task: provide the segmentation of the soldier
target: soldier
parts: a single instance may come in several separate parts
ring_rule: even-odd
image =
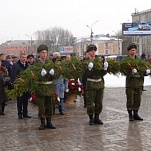
[[[103,68],[99,71],[101,72],[97,72],[93,70],[94,65],[93,62],[91,62],[88,64],[88,68],[84,76],[85,76],[87,80],[86,83],[86,91],[87,109],[87,114],[88,114],[90,119],[89,124],[89,125],[98,124],[103,124],[103,123],[99,118],[99,116],[102,110],[102,104],[104,89],[104,80],[103,76],[107,74],[108,63],[105,61],[103,65]],[[95,45],[91,44],[87,47],[87,52],[89,55],[90,62],[91,61],[93,61],[96,57],[95,53],[97,49],[97,47]]]
[[[143,83],[143,79],[144,75],[140,75],[138,70],[136,69],[138,68],[133,67],[132,71],[126,78],[126,88],[127,104],[127,109],[129,116],[129,121],[140,120],[142,121],[143,119],[138,115],[138,111],[140,107],[141,101],[142,89]],[[133,43],[129,44],[129,45],[127,49],[129,54],[128,57],[132,58],[133,59],[140,59],[136,56],[136,52],[137,48],[136,44]],[[150,69],[147,69],[145,75],[149,75],[150,73]],[[134,114],[132,112],[133,110]]]
[[[46,127],[52,129],[56,129],[51,122],[51,118],[53,113],[53,96],[55,95],[55,91],[54,87],[53,82],[52,83],[54,73],[54,69],[50,69],[49,73],[47,73],[43,71],[41,72],[41,76],[45,76],[46,74],[50,74],[49,78],[44,82],[38,81],[39,85],[39,89],[36,91],[36,95],[38,104],[38,114],[40,121],[41,119],[41,124],[39,128],[39,130],[43,130]],[[37,52],[39,56],[39,60],[38,58],[37,63],[42,64],[44,64],[47,60],[48,51],[48,47],[45,45],[41,45],[37,48]],[[46,118],[46,122],[47,122],[45,127],[45,120]]]

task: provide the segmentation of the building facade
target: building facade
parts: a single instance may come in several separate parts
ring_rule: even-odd
[[[14,40],[12,41],[8,41],[0,45],[0,53],[3,53],[9,55],[7,54],[12,55],[14,55],[19,56],[21,52],[22,53],[31,54],[35,54],[36,52],[36,41],[32,41],[32,42],[28,40]]]
[[[151,54],[151,35],[147,36],[134,36],[133,38],[133,42],[137,43],[139,47],[139,55],[143,54],[142,53],[146,54],[146,55],[148,58]],[[147,10],[139,12],[135,11],[136,12],[131,14],[132,18],[132,22],[138,22],[142,23],[151,22],[151,9]]]
[[[97,47],[96,55],[121,55],[122,53],[122,40],[118,38],[112,37],[107,37],[103,35],[95,35],[93,39],[92,43],[96,45]],[[91,43],[91,39],[87,37],[83,38],[80,38],[76,39],[75,43],[74,48],[75,53],[79,56],[84,56],[84,54],[86,51],[87,46]]]

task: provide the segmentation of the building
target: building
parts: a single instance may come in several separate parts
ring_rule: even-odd
[[[96,54],[99,55],[121,55],[122,53],[122,39],[117,38],[113,37],[106,37],[105,35],[99,34],[101,35],[95,35],[92,42],[94,44],[98,47],[97,48]],[[91,39],[88,37],[84,37],[80,38],[77,38],[75,41],[74,48],[74,52],[79,56],[83,56],[86,51],[87,46],[91,43]]]
[[[36,54],[36,41],[32,40],[33,41],[27,40],[14,40],[12,41],[8,41],[0,45],[0,53],[8,54],[13,55],[19,56],[21,52],[22,53],[31,54]]]
[[[149,57],[151,54],[151,35],[147,35],[149,36],[134,36],[133,38],[133,42],[137,43],[139,47],[139,55],[143,54],[141,53],[147,54],[145,55]],[[144,24],[148,22],[151,22],[151,9],[147,10],[139,12],[135,10],[135,11],[136,12],[131,14],[132,18],[132,22],[139,22]],[[149,30],[151,30],[151,26],[150,25],[150,29],[146,29]]]

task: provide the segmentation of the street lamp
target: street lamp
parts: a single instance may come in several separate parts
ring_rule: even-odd
[[[118,45],[117,43],[118,47],[118,54],[120,54],[120,44],[119,37],[119,33],[114,31],[113,32],[115,33],[118,40]]]
[[[32,53],[32,35],[30,36],[27,34],[25,34],[26,36],[30,38],[30,49]]]
[[[92,28],[94,24],[95,24],[100,20],[95,21],[91,26],[86,25],[91,31],[90,36],[91,42],[92,44],[93,36],[93,32]]]

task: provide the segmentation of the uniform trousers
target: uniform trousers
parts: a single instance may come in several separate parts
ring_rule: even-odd
[[[86,94],[87,106],[87,113],[88,115],[97,114],[99,115],[102,111],[103,106],[102,105],[104,90],[105,89],[89,89],[91,90],[86,90]]]
[[[38,105],[38,109],[39,113],[38,111],[38,117],[41,119],[50,118],[53,114],[53,97],[49,96],[43,96],[39,97],[39,95],[37,99]]]
[[[142,88],[142,87],[138,88],[126,88],[127,101],[126,105],[128,110],[138,110],[140,106],[141,102]]]

